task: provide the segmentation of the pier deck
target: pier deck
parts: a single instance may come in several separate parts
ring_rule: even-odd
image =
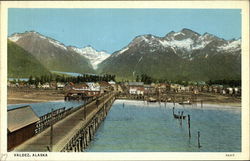
[[[63,119],[57,122],[53,125],[53,146],[52,151],[58,152],[61,151],[74,134],[78,132],[80,128],[84,126],[89,122],[102,106],[105,103],[114,97],[114,94],[107,94],[100,98],[100,102],[98,107],[98,109],[95,101],[93,101],[84,107],[82,107],[76,111],[69,115]],[[50,147],[50,128],[47,128],[47,129],[28,140],[20,145],[14,148],[13,151],[26,152],[44,152],[48,151],[48,147]],[[84,117],[85,111],[86,113],[86,119],[84,119]],[[86,111],[85,110],[86,107]]]

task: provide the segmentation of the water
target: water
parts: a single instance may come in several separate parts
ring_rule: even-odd
[[[173,118],[172,111],[173,104],[171,103],[164,104],[152,103],[147,104],[147,102],[139,101],[134,101],[116,100],[113,105],[108,115],[97,131],[94,139],[86,151],[91,152],[241,152],[241,107],[234,107],[203,104],[203,107],[192,105],[186,105],[184,106],[176,104],[175,111],[184,111],[184,115],[191,114],[191,138],[189,140],[187,124],[187,119],[183,121],[182,127],[180,121]],[[202,148],[198,148],[197,139],[197,133],[199,130],[201,134],[200,140]],[[123,108],[123,102],[125,105]]]
[[[26,82],[30,79],[28,78],[8,78],[9,81],[15,81],[13,80],[19,81],[17,80],[22,81],[26,81]]]
[[[95,75],[97,74],[90,73],[86,73],[80,74],[82,73],[69,72],[55,71],[51,71],[51,72],[63,74],[69,75],[75,77],[79,76],[83,76],[83,74],[91,75]]]
[[[73,107],[76,107],[85,103],[82,101],[52,101],[54,102],[37,103],[21,104],[15,104],[9,105],[8,104],[7,109],[12,109],[17,108],[23,106],[30,105],[34,111],[39,117],[44,115],[50,112],[51,112],[52,108],[55,110],[64,107],[66,107],[66,109]]]

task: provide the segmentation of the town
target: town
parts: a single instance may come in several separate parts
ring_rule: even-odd
[[[177,83],[159,83],[149,82],[145,83],[141,81],[135,81],[115,82],[114,79],[115,76],[99,81],[91,76],[93,81],[86,81],[82,80],[83,76],[81,77],[78,76],[71,81],[67,82],[67,80],[60,81],[60,79],[48,81],[37,82],[28,80],[29,81],[23,81],[17,80],[8,81],[8,87],[9,93],[14,93],[18,91],[29,93],[33,91],[54,91],[61,94],[63,98],[60,99],[71,100],[80,100],[86,98],[98,96],[106,92],[114,91],[124,98],[139,98],[144,100],[147,99],[152,98],[157,101],[170,102],[192,101],[193,102],[197,101],[197,97],[209,96],[211,102],[211,95],[215,98],[218,96],[223,96],[232,98],[240,100],[241,96],[241,87],[238,81],[230,81],[226,84],[214,84],[219,81],[209,82],[200,81],[196,82],[189,82],[185,81]],[[206,99],[203,98],[203,101],[206,102]],[[209,98],[207,101],[209,102]]]

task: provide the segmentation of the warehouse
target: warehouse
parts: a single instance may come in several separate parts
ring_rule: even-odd
[[[23,106],[21,107],[9,110],[8,111],[8,128],[7,126],[8,134],[8,151],[12,150],[12,149],[18,145],[19,145],[30,138],[35,135],[35,130],[37,121],[41,120],[38,117],[30,106]]]

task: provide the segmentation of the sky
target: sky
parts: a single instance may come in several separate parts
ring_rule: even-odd
[[[81,48],[89,45],[99,51],[105,51],[109,53],[112,53],[121,49],[130,43],[138,35],[150,34],[161,37],[172,31],[178,32],[184,28],[190,29],[201,34],[207,32],[227,40],[241,37],[241,9],[40,9],[10,8],[8,11],[8,34],[9,36],[15,33],[22,33],[26,31],[35,31],[41,34],[52,38],[61,42],[67,46],[71,45]]]

